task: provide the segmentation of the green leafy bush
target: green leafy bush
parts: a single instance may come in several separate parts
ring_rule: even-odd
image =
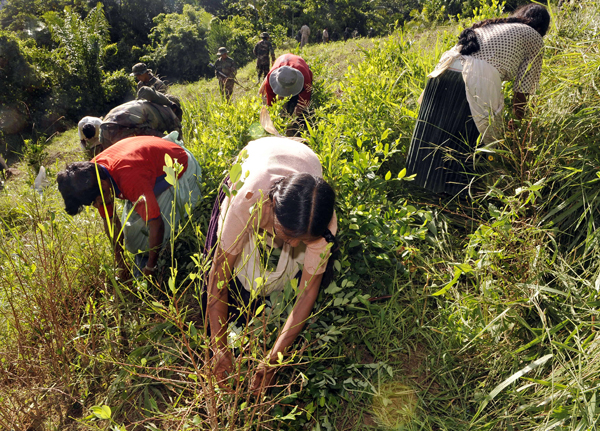
[[[103,76],[102,87],[104,92],[103,97],[106,112],[107,112],[114,107],[123,103],[132,98],[135,92],[135,85],[128,72],[122,70],[118,70],[108,74],[103,71]]]
[[[102,85],[102,56],[104,48],[109,42],[109,26],[105,16],[102,4],[98,3],[83,20],[75,13],[66,8],[64,14],[46,13],[45,18],[49,25],[53,38],[59,45],[55,54],[56,63],[54,70],[56,83],[62,84],[54,88],[55,109],[59,113],[64,113],[70,118],[78,118],[85,112],[99,112],[98,101],[104,100]]]
[[[235,60],[238,67],[242,67],[254,58],[252,52],[253,46],[253,41],[259,42],[258,35],[251,23],[246,18],[237,16],[229,17],[225,20],[215,19],[211,21],[210,32],[208,38],[208,45],[211,58],[215,58],[217,51],[219,47],[225,47],[230,51],[228,55]]]
[[[208,74],[209,53],[206,39],[211,15],[201,9],[197,9],[186,4],[182,13],[161,14],[154,18],[155,25],[150,35],[152,43],[149,54],[141,58],[155,68],[155,72],[159,73],[171,80],[181,80],[192,81]]]

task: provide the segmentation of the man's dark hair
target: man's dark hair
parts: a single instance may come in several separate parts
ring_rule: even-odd
[[[58,173],[57,178],[58,188],[62,196],[65,203],[65,211],[70,215],[76,215],[81,211],[82,207],[91,205],[94,201],[101,193],[96,170],[97,166],[91,162],[76,162],[68,165],[65,170]],[[107,179],[107,176],[102,168],[98,167],[98,171],[100,175],[100,179]]]
[[[94,137],[96,133],[96,128],[93,124],[87,123],[89,124],[85,124],[82,129],[83,135],[88,139],[90,139]]]
[[[270,200],[274,202],[274,214],[288,235],[296,237],[308,234],[314,237],[322,237],[328,242],[333,243],[332,254],[329,259],[323,280],[322,285],[327,286],[333,278],[333,263],[335,259],[334,253],[339,250],[337,239],[328,228],[333,216],[336,196],[333,189],[323,178],[304,173],[299,173],[285,177],[274,184],[269,193]]]
[[[528,25],[538,32],[543,37],[547,33],[550,22],[550,15],[545,7],[538,4],[532,3],[520,7],[515,10],[511,16],[504,18],[487,19],[477,23],[461,32],[458,39],[458,44],[462,46],[460,53],[463,55],[469,55],[480,51],[480,46],[476,34],[473,30],[479,28],[494,24],[505,23],[519,23]]]

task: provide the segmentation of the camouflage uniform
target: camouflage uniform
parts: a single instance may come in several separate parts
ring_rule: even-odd
[[[152,72],[146,72],[150,75],[150,80],[146,82],[138,81],[137,86],[137,90],[141,89],[140,88],[145,86],[153,88],[157,91],[163,93],[167,93],[168,89],[167,85],[158,78],[151,73]]]
[[[346,27],[343,33],[344,42],[345,41],[346,41],[350,38],[351,34],[351,32],[350,28]]]
[[[236,63],[232,58],[228,57],[223,59],[221,56],[215,63],[216,75],[219,81],[219,86],[221,94],[225,96],[228,101],[230,100],[232,94],[235,81],[235,73],[237,69]]]
[[[105,117],[100,127],[100,145],[105,149],[122,139],[133,136],[145,135],[146,136],[157,136],[162,137],[165,132],[177,131],[181,133],[181,123],[171,108],[144,100],[135,100],[118,106],[112,109]]]
[[[258,79],[260,82],[261,76],[266,76],[270,69],[270,64],[275,61],[275,57],[273,45],[269,40],[263,39],[254,46],[253,52],[257,59],[256,67],[258,75]],[[271,58],[271,63],[269,60],[269,54]]]

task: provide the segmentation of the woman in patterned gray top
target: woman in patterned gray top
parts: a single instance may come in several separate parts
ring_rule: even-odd
[[[545,7],[537,4],[529,4],[519,8],[510,17],[484,20],[463,31],[459,36],[458,44],[451,50],[443,54],[435,70],[429,76],[407,158],[407,171],[411,174],[416,174],[415,183],[434,192],[443,192],[453,195],[465,192],[473,173],[473,154],[478,138],[487,144],[498,139],[501,116],[504,101],[501,86],[501,81],[513,81],[513,113],[518,120],[523,118],[528,95],[534,93],[538,84],[542,66],[543,40],[550,24],[550,16]]]

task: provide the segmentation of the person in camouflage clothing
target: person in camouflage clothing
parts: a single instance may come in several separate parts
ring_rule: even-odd
[[[260,83],[261,77],[266,77],[270,69],[271,63],[275,61],[274,47],[270,41],[268,33],[264,32],[259,36],[263,39],[254,46],[253,52],[257,59],[256,67],[258,76],[258,80]],[[269,61],[269,54],[271,58],[271,61]]]
[[[147,68],[147,65],[144,63],[138,63],[132,67],[132,72],[129,76],[133,76],[138,80],[137,86],[137,90],[145,86],[153,88],[157,91],[163,93],[167,93],[168,89],[167,85],[158,78],[152,74],[152,70]]]
[[[170,107],[148,101],[141,99],[131,101],[113,108],[104,118],[100,127],[99,141],[103,151],[122,139],[133,136],[156,136],[161,137],[166,133],[177,131],[181,138],[181,124],[178,118]]]
[[[225,47],[221,47],[218,51],[219,58],[215,63],[215,73],[219,81],[219,86],[221,94],[225,96],[227,101],[230,101],[235,81],[235,76],[237,69],[236,63],[232,58],[228,57],[228,52]]]

